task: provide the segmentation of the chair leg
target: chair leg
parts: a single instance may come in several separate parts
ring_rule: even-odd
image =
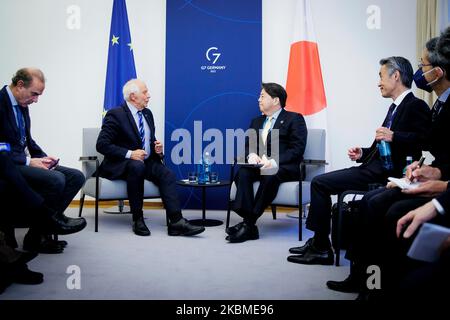
[[[97,195],[96,194],[95,205],[95,232],[98,232],[98,214],[99,200]]]
[[[271,205],[271,209],[273,217],[273,220],[276,220],[276,207],[275,205]]]
[[[337,209],[338,215],[337,220],[338,222],[337,229],[335,233],[336,234],[335,253],[335,259],[336,257],[335,265],[338,266],[340,265],[340,249],[341,243],[340,245],[341,239],[342,225],[343,221],[342,204],[344,200],[346,194],[342,194],[338,196],[338,211]]]
[[[302,206],[300,202],[298,207],[299,213],[299,219],[298,217],[299,223],[299,241],[302,241],[302,227],[303,223],[301,222],[303,222],[302,211]]]
[[[82,211],[84,203],[85,197],[85,195],[82,191],[80,200],[79,215],[77,216],[81,217],[82,215]]]
[[[119,212],[122,213],[123,213],[124,205],[124,200],[119,200],[118,203]]]
[[[230,227],[229,226],[230,220],[231,202],[230,199],[228,202],[227,214],[226,223],[226,228]]]

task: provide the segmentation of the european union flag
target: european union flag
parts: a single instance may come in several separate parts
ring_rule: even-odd
[[[104,111],[107,111],[123,103],[122,86],[129,80],[136,77],[136,71],[135,67],[131,37],[130,33],[125,0],[114,0],[113,7],[110,33],[107,70],[105,89],[104,106]]]

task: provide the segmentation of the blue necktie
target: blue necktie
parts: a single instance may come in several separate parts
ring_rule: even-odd
[[[144,129],[143,116],[142,111],[138,111],[139,128],[139,132],[141,140],[142,148],[142,150],[145,150],[145,133]]]
[[[391,127],[394,115],[394,111],[396,106],[393,102],[390,107],[386,118],[386,127],[390,129],[390,127]]]
[[[14,108],[16,112],[17,119],[17,123],[20,135],[20,142],[22,146],[25,146],[26,137],[24,120],[23,115],[21,109],[18,105],[14,105]]]

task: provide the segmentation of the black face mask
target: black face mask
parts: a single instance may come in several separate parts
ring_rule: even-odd
[[[437,79],[432,81],[429,84],[425,78],[425,74],[433,70],[434,70],[434,68],[424,73],[420,67],[416,72],[413,77],[413,79],[417,87],[418,88],[424,90],[428,92],[432,92],[433,90],[431,86],[431,84],[432,84],[439,80]]]

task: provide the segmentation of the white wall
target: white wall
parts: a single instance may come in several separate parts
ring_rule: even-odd
[[[33,135],[40,145],[50,154],[61,157],[62,164],[79,168],[78,158],[81,154],[81,128],[99,126],[101,122],[112,0],[1,0],[0,25],[2,44],[0,51],[0,84],[8,84],[13,73],[21,66],[38,66],[45,72],[47,79],[46,91],[37,104],[31,106],[33,122]],[[378,79],[379,59],[391,55],[401,55],[407,57],[416,69],[417,60],[415,54],[416,1],[406,0],[311,0],[316,33],[318,39],[328,105],[328,116],[331,163],[334,170],[351,164],[346,155],[347,147],[359,145],[364,146],[369,145],[391,102],[381,98],[377,86]],[[148,83],[152,96],[150,105],[157,121],[157,136],[163,139],[164,111],[165,51],[165,0],[127,0],[128,12],[138,75]],[[263,0],[263,80],[285,84],[295,0]],[[66,29],[67,9],[68,5],[78,5],[81,9],[81,30],[74,31]],[[366,26],[367,15],[366,10],[369,5],[378,5],[381,10],[381,30],[369,30]]]
[[[416,30],[416,1],[406,0],[312,0],[311,6],[321,62],[328,107],[328,129],[330,160],[330,169],[339,169],[353,164],[347,157],[347,148],[354,146],[369,146],[373,140],[375,130],[382,123],[391,102],[382,98],[377,87],[380,58],[395,55],[406,56],[416,69],[417,61],[415,52]],[[285,85],[289,53],[289,45],[295,7],[295,0],[274,1],[264,0],[263,12],[263,81],[276,81]],[[381,11],[381,30],[369,30],[366,25],[368,15],[365,10],[371,5],[377,5]]]

